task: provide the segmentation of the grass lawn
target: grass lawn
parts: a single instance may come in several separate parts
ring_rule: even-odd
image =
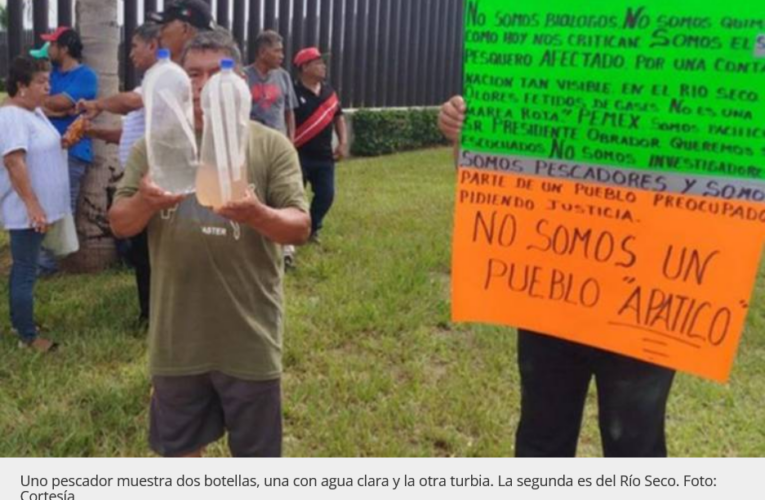
[[[450,324],[449,306],[450,245],[454,182],[449,150],[442,149],[344,163],[338,169],[338,199],[327,221],[322,246],[299,249],[299,268],[286,279],[288,304],[284,376],[285,454],[292,456],[511,456],[519,410],[519,389],[514,331],[508,328]],[[2,280],[3,299],[0,303],[0,438],[0,456],[149,456],[146,438],[149,385],[146,370],[145,335],[132,327],[137,312],[132,274],[122,269],[96,276],[65,276],[40,282],[37,292],[37,318],[64,347],[56,356],[41,356],[19,351],[9,331],[6,279]],[[667,410],[670,454],[682,456],[765,456],[765,309],[762,305],[764,280],[760,277],[750,317],[730,383],[724,386],[679,374]],[[588,456],[600,454],[594,393],[589,398],[579,453]],[[7,274],[7,239],[0,240],[0,265]],[[208,451],[213,455],[227,454],[221,442]]]

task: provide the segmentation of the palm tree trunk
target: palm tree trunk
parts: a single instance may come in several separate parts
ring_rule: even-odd
[[[107,215],[109,201],[120,172],[116,145],[107,145],[101,141],[93,141],[94,160],[83,181],[76,221],[81,250],[65,260],[65,269],[75,272],[98,272],[114,264],[117,258],[114,241],[109,226]],[[84,45],[83,62],[91,67],[99,76],[99,96],[110,96],[119,91],[118,71],[118,56],[120,33],[118,25],[118,0],[78,0],[75,7],[77,26]],[[118,122],[119,118],[113,115],[105,114],[98,118],[99,123],[106,125],[110,122]]]

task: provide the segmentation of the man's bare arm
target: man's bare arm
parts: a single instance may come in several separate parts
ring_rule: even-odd
[[[67,96],[63,94],[58,94],[56,95],[47,97],[44,102],[43,107],[47,112],[48,110],[52,116],[63,116],[75,110],[75,103]]]
[[[286,110],[285,113],[285,119],[287,130],[287,137],[289,138],[290,142],[294,142],[295,137],[296,123],[295,118],[295,114],[293,110]]]
[[[124,115],[136,110],[143,108],[143,99],[141,95],[136,92],[131,91],[119,93],[108,97],[88,101],[83,99],[77,103],[77,110],[84,113],[90,119],[94,118],[104,111],[115,114]]]
[[[301,245],[305,243],[310,235],[311,225],[310,215],[296,208],[272,208],[262,203],[253,192],[249,192],[248,197],[240,201],[231,202],[220,208],[215,210],[217,214],[239,223],[247,225],[275,243],[286,245]]]
[[[185,195],[173,195],[161,189],[149,179],[148,174],[142,178],[139,189],[131,198],[118,198],[108,213],[111,228],[114,235],[119,238],[125,238],[135,236],[144,230],[154,215],[162,210],[174,207],[184,199]]]
[[[347,155],[348,140],[347,139],[347,127],[345,117],[342,115],[336,117],[334,121],[335,130],[338,138],[338,144],[333,154],[335,160],[339,161]]]

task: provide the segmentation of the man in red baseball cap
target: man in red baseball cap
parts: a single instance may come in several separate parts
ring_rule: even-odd
[[[48,42],[58,42],[60,37],[65,33],[70,32],[70,37],[74,38],[74,35],[78,35],[71,27],[61,26],[56,28],[53,32],[46,34],[42,34],[41,37],[42,40]]]
[[[89,67],[81,63],[83,46],[79,33],[70,27],[60,26],[51,33],[42,35],[42,40],[50,43],[48,54],[53,66],[50,96],[45,103],[45,109],[55,127],[63,135],[76,118],[76,103],[81,99],[92,99],[96,97],[98,86],[97,74]],[[69,148],[70,184],[72,198],[73,212],[75,212],[80,182],[93,158],[91,140],[85,139]]]
[[[293,64],[298,68],[299,68],[303,65],[318,59],[323,59],[323,56],[317,47],[309,47],[301,50],[296,54],[293,60]]]
[[[44,103],[44,110],[53,124],[62,136],[76,118],[76,103],[82,99],[93,99],[97,96],[98,80],[96,73],[89,67],[82,63],[83,44],[77,31],[69,27],[62,26],[49,33],[41,36],[42,40],[49,42],[48,55],[53,67],[50,79],[50,95]],[[72,213],[75,214],[82,180],[93,159],[91,138],[86,138],[68,148],[68,160]],[[44,253],[40,261],[41,273],[51,274],[58,269],[54,259],[49,253]]]
[[[310,210],[312,222],[311,241],[319,243],[319,232],[322,227],[324,218],[330,209],[334,200],[335,190],[335,162],[343,158],[347,143],[347,130],[339,99],[332,87],[325,82],[327,75],[327,65],[319,49],[315,47],[309,47],[299,51],[292,61],[298,72],[298,78],[295,83],[295,93],[299,104],[295,111],[296,129],[294,143],[298,151],[305,184],[310,183],[314,194]],[[336,148],[332,148],[333,130],[337,133],[338,143]]]

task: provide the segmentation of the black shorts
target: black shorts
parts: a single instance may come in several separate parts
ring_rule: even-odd
[[[248,381],[228,376],[218,372],[189,376],[153,376],[153,392],[151,397],[149,442],[152,449],[161,456],[174,457],[191,454],[219,439],[228,431],[228,443],[232,455],[236,457],[281,457],[282,433],[282,421],[280,380],[264,381]]]

